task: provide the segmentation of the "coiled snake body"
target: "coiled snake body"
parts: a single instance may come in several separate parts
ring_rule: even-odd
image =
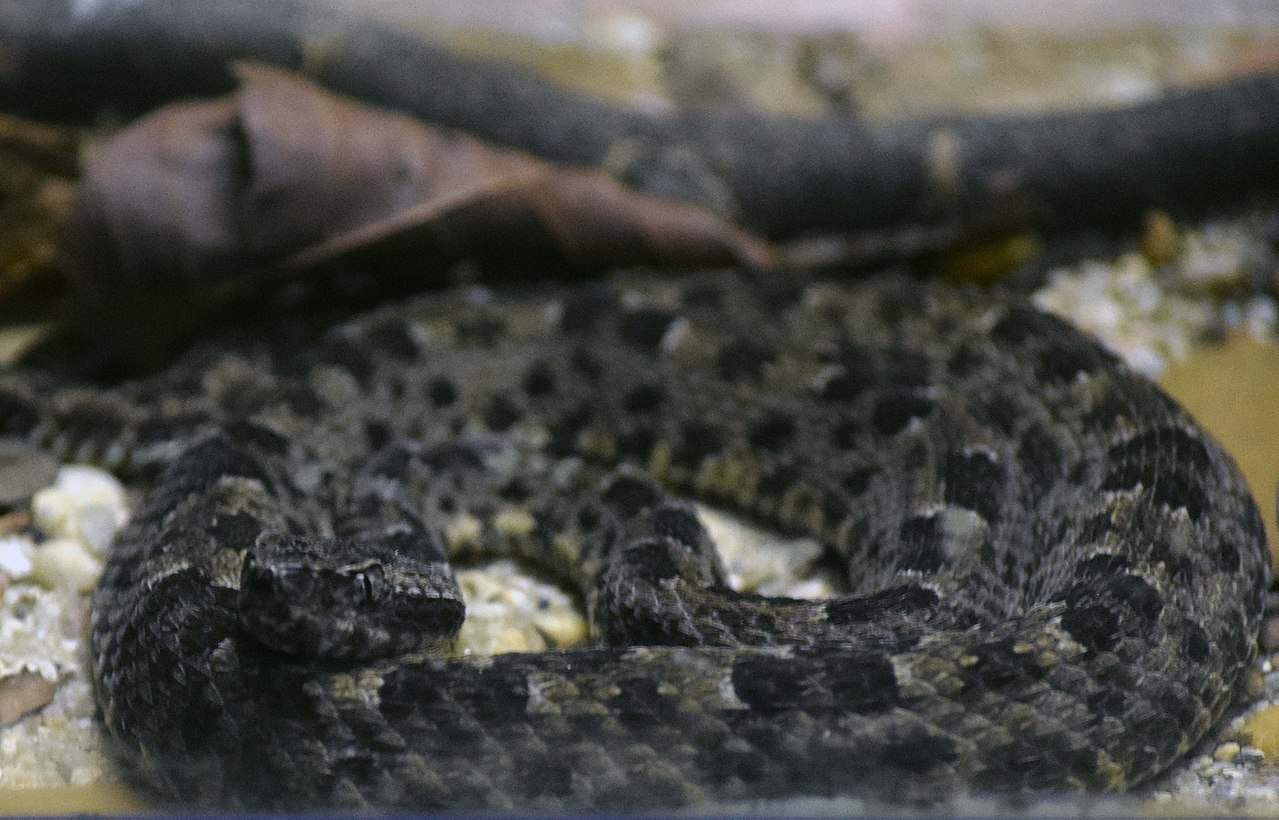
[[[1269,570],[1262,522],[1234,463],[1170,398],[1070,326],[1023,304],[892,277],[849,286],[791,276],[714,273],[677,280],[632,278],[521,294],[456,291],[381,310],[334,329],[306,351],[245,347],[194,353],[166,375],[102,391],[48,385],[29,372],[0,376],[4,429],[76,456],[101,456],[146,481],[147,501],[118,538],[93,602],[92,657],[97,698],[109,733],[154,786],[172,798],[253,808],[356,805],[544,810],[665,806],[799,794],[933,800],[952,793],[1127,789],[1158,773],[1198,740],[1221,715],[1252,656]],[[463,609],[445,554],[517,553],[577,588],[590,608],[600,645],[568,651],[445,660],[424,651],[457,629]],[[778,529],[816,535],[848,570],[850,595],[820,602],[761,598],[727,589],[712,545],[684,502],[668,491],[739,511]]]

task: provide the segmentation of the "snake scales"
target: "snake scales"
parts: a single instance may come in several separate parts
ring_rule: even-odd
[[[529,293],[468,290],[420,297],[340,325],[306,348],[248,344],[195,351],[166,374],[104,390],[58,384],[30,371],[0,374],[0,426],[68,456],[106,460],[147,487],[146,502],[117,540],[94,599],[91,638],[96,694],[109,734],[154,787],[172,799],[244,807],[404,806],[417,808],[628,809],[788,795],[850,794],[929,801],[964,790],[1005,793],[1129,789],[1186,752],[1221,715],[1253,653],[1269,571],[1262,522],[1233,461],[1171,399],[1070,326],[1023,304],[964,289],[891,277],[847,285],[782,274],[709,273],[674,281],[636,276]],[[578,650],[446,660],[425,651],[459,626],[463,607],[444,554],[516,553],[575,587],[591,609],[600,645]],[[713,548],[686,504],[665,492],[707,500],[783,530],[816,535],[848,570],[850,595],[820,602],[760,598],[727,589]]]

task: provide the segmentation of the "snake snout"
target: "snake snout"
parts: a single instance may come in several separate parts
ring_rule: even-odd
[[[394,551],[341,539],[288,536],[262,537],[244,556],[238,600],[240,628],[260,644],[291,655],[334,660],[377,659],[434,648],[453,637],[463,621],[464,607],[448,565],[415,562]]]

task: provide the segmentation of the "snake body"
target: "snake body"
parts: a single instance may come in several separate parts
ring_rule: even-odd
[[[1253,654],[1269,573],[1263,523],[1232,459],[1171,399],[1076,329],[1017,300],[891,276],[848,285],[792,275],[715,272],[674,280],[631,275],[602,283],[495,293],[472,289],[425,296],[348,321],[305,349],[247,345],[198,350],[162,376],[105,389],[59,385],[22,371],[0,377],[0,421],[5,431],[75,457],[104,459],[144,485],[147,499],[117,540],[92,604],[91,649],[97,702],[115,744],[163,796],[193,803],[255,808],[357,806],[526,810],[629,809],[796,795],[854,795],[927,802],[953,794],[1123,790],[1143,783],[1185,753],[1220,718]],[[446,638],[462,614],[445,555],[515,553],[576,588],[591,611],[597,643],[578,650],[449,659],[425,652],[414,631]],[[310,606],[274,643],[263,636],[292,603],[242,614],[244,561],[274,543],[294,557],[334,545],[370,599],[410,585],[393,577],[402,558],[430,605],[423,625],[368,626],[355,610]],[[713,548],[683,498],[735,510],[776,529],[816,536],[848,572],[850,594],[821,602],[765,598],[728,589]],[[337,636],[328,650],[301,647],[323,635]],[[346,642],[375,639],[381,648],[367,653]]]

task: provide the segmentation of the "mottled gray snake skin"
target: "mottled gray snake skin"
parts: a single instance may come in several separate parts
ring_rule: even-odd
[[[1263,522],[1232,459],[1169,397],[1068,324],[1016,301],[895,277],[843,285],[787,274],[710,273],[676,280],[632,277],[523,292],[451,291],[383,309],[336,328],[305,349],[247,345],[196,350],[165,375],[106,389],[66,387],[22,370],[0,375],[2,429],[69,457],[103,460],[146,489],[145,502],[117,540],[94,599],[91,635],[95,690],[105,724],[120,750],[161,794],[189,805],[271,808],[355,806],[543,810],[655,808],[793,795],[849,795],[928,802],[963,792],[1009,794],[1123,790],[1142,784],[1186,752],[1221,717],[1253,655],[1269,574]],[[454,660],[424,651],[458,628],[463,608],[445,556],[518,555],[581,593],[598,640],[590,648]],[[737,511],[774,529],[817,537],[849,575],[848,595],[816,602],[760,597],[731,590],[688,498]],[[239,605],[296,581],[306,599]],[[309,556],[337,547],[336,564],[307,575]],[[395,594],[423,615],[417,626],[401,619]]]

